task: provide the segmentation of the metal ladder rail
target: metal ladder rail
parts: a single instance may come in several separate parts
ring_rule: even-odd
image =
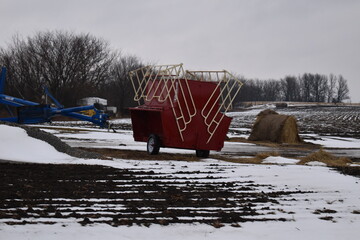
[[[147,95],[146,100],[146,101],[150,101],[154,98],[157,98],[158,101],[163,103],[164,102],[170,97],[171,91],[174,87],[172,83],[172,80],[177,77],[178,77],[182,69],[182,64],[178,64],[180,65],[172,65],[174,66],[167,65],[163,65],[157,66],[157,70],[156,68],[151,72],[151,77],[155,74],[152,74],[155,70],[156,73],[154,78],[152,79],[153,81],[148,91],[149,92],[151,92],[156,81],[158,80],[158,82],[154,91],[152,92],[154,93],[152,97],[150,99]],[[161,86],[161,84],[165,85],[160,89],[160,91],[157,96],[156,94]],[[171,86],[169,90],[168,85],[169,80],[171,82]],[[163,100],[161,97],[164,95]],[[146,87],[145,90],[146,92]]]
[[[224,112],[223,112],[219,121],[216,121],[216,116],[217,118],[218,113],[216,113],[209,124],[206,121],[208,119],[205,119],[205,125],[206,124],[208,128],[207,129],[210,136],[208,139],[207,143],[211,140],[214,134],[219,126],[225,115],[232,106],[232,102],[233,102],[236,96],[240,90],[242,83],[240,82],[234,82],[230,88],[229,85],[230,81],[227,81],[226,84],[222,90],[221,91],[219,95],[223,96],[223,92],[225,91],[225,86],[226,86],[227,93],[225,97],[222,100],[222,102],[218,109],[220,109],[224,107]],[[239,86],[235,93],[233,94],[231,94],[231,92],[234,88],[237,85],[235,84],[239,84]],[[215,122],[215,127],[211,132],[211,127]],[[229,97],[229,103],[230,104],[226,105],[226,102]],[[215,104],[216,106],[216,102],[214,102],[213,108]],[[232,97],[230,96],[233,95]],[[209,113],[208,116],[209,118]]]
[[[217,85],[215,88],[205,104],[201,112],[202,117],[204,118],[204,122],[207,127],[207,130],[210,135],[207,142],[208,143],[211,139],[219,125],[222,120],[224,116],[225,115],[222,116],[218,122],[214,119],[217,117],[218,113],[219,112],[215,113],[213,119],[212,118],[209,124],[208,121],[209,117],[212,112],[213,108],[215,107],[219,100],[221,96],[221,93],[217,96],[215,101],[214,102],[207,115],[206,113],[205,115],[205,109],[206,111],[208,105],[218,89],[220,88],[220,83],[219,81]],[[207,73],[209,77],[207,80],[209,81],[216,82],[211,79],[211,73],[215,73],[218,79],[219,79],[218,74],[219,71],[187,71],[190,75],[191,76],[200,81],[202,81],[207,78],[204,77],[205,73]],[[210,131],[211,126],[214,122],[216,125],[213,131]],[[195,74],[197,74],[201,73],[201,77],[200,78]]]
[[[231,87],[227,89],[228,91],[228,93],[224,99],[225,100],[220,106],[220,110],[224,105],[224,113],[228,112],[229,110],[233,108],[232,104],[240,90],[242,85],[243,85],[239,80],[238,82],[234,82]],[[231,94],[231,91],[236,87],[234,86],[239,85],[235,93],[233,94]],[[229,103],[230,104],[226,105],[226,99],[229,98]],[[229,85],[228,83],[227,85]]]
[[[208,132],[210,136],[207,142],[208,143],[211,139],[221,122],[224,117],[226,112],[232,107],[232,103],[240,89],[242,85],[243,84],[239,81],[234,81],[230,87],[230,81],[226,79],[226,81],[225,85],[221,90],[219,96],[222,96],[223,96],[223,94],[227,89],[227,93],[223,99],[222,103],[219,105],[219,109],[225,108],[224,112],[219,121],[216,121],[217,114],[214,115],[209,124],[207,121],[210,115],[210,113],[213,109],[217,103],[219,99],[219,97],[217,99],[214,103],[209,113],[206,117],[203,115],[205,118],[205,123],[208,127]],[[235,94],[231,94],[231,92],[235,87],[238,83],[239,86],[237,90],[236,90]],[[215,122],[215,128],[211,131],[210,129],[211,127]],[[226,105],[226,102],[228,98],[230,103]],[[218,86],[220,87],[221,82],[219,82]],[[206,105],[210,102],[208,101]],[[232,97],[230,96],[233,95]],[[204,109],[205,111],[205,106]]]
[[[218,82],[218,84],[214,90],[210,97],[204,106],[201,114],[204,118],[204,122],[207,127],[207,130],[210,135],[207,143],[210,141],[224,117],[226,112],[232,107],[232,103],[240,90],[242,83],[234,78],[235,79],[231,87],[229,86],[230,82],[226,75],[233,76],[225,70],[221,71],[186,71],[192,76],[196,78],[201,81],[204,80]],[[216,120],[219,112],[215,113],[211,120],[210,116],[214,108],[218,103],[221,98],[221,103],[219,106],[219,111],[224,107],[224,112],[220,119],[221,120]],[[218,88],[222,89],[219,94],[210,109],[208,114],[204,113],[210,103],[210,101],[213,97]],[[231,98],[231,92],[238,83],[239,87]],[[216,74],[216,80],[212,79],[212,74]],[[223,73],[222,79],[220,79],[219,73]],[[201,75],[200,80],[196,73],[200,73]],[[210,130],[214,123],[215,125],[214,130]],[[221,83],[225,83],[225,85],[221,87]],[[209,74],[205,77],[204,76],[205,74]],[[211,122],[207,121],[210,119]],[[227,104],[228,99],[229,103]]]
[[[148,96],[147,92],[151,92],[147,91],[149,84],[150,80],[152,83],[149,88],[151,90],[153,89],[155,83],[154,79],[155,80],[158,78],[160,71],[156,71],[152,66],[147,66],[142,68],[141,68],[134,71],[130,72],[130,76],[133,88],[135,93],[134,100],[138,102],[139,106],[140,104],[140,100],[144,98],[144,101],[150,101],[154,98]],[[134,79],[133,75],[136,75],[136,82]],[[156,92],[159,86],[157,84],[157,87],[154,92]],[[140,80],[140,73],[142,74],[142,78]],[[137,82],[137,84],[134,83]],[[160,68],[162,67],[161,65]]]
[[[131,71],[129,74],[132,85],[134,92],[134,101],[138,102],[138,105],[140,105],[140,101],[141,97],[139,96],[138,92],[140,89],[140,87],[136,86],[134,78],[136,79],[139,85],[140,85],[140,80],[138,75],[137,72]]]
[[[183,80],[184,80],[186,87],[187,92],[191,102],[193,111],[191,111],[185,92],[183,85],[181,82],[182,79],[180,74],[184,75],[184,71],[181,64],[171,68],[172,72],[167,73],[171,76],[176,76],[169,79],[171,82],[171,86],[169,90],[168,85],[169,84],[165,83],[165,88],[163,88],[167,90],[167,97],[170,97],[170,102],[177,125],[179,133],[181,137],[182,141],[184,141],[183,135],[182,133],[186,130],[188,125],[192,120],[192,119],[196,114],[196,109],[192,94],[191,95],[191,90],[189,86],[187,78],[184,76]],[[180,93],[184,102],[185,108],[184,108],[179,100],[179,95]],[[173,100],[170,96],[170,92],[174,89],[175,96]],[[173,103],[177,101],[178,107],[180,111],[179,114],[176,112],[175,103]],[[183,123],[181,128],[180,121]]]
[[[151,70],[148,65],[135,71],[130,72],[130,77],[135,94],[134,97],[134,101],[137,101],[140,106],[140,100],[143,99],[145,100],[145,96],[144,92],[145,92],[149,81],[146,78],[146,76],[150,76],[152,75],[148,72],[151,72]],[[135,81],[133,75],[135,75],[138,84],[136,87]],[[139,73],[139,72],[142,73],[142,77],[140,80]],[[144,88],[143,85],[143,84],[145,84]],[[146,70],[145,72],[143,71]]]
[[[142,86],[144,81],[146,81],[145,85],[143,89],[141,89],[141,94],[138,98],[139,101],[141,97],[142,98],[146,101],[150,101],[154,98],[156,97],[159,102],[164,102],[169,98],[170,100],[171,107],[175,118],[178,130],[182,141],[184,141],[184,138],[182,133],[183,131],[180,126],[179,119],[180,121],[183,117],[184,116],[177,117],[172,99],[168,97],[170,96],[170,91],[174,88],[173,84],[174,83],[170,81],[171,85],[169,89],[168,83],[169,79],[162,76],[157,82],[156,81],[158,77],[161,68],[160,66],[159,72],[158,70],[154,78],[150,77],[152,76],[154,71],[151,71],[150,68],[147,70],[148,76],[151,76],[147,79],[146,80],[146,75],[142,75],[144,76],[141,82],[140,87]],[[153,91],[153,94],[150,98],[147,93],[146,95],[146,90],[150,80],[153,80],[151,85],[150,86],[147,91],[148,93]],[[158,91],[161,84],[163,84],[163,86],[158,95],[155,95]],[[162,100],[161,97],[165,90],[166,88],[166,93],[164,98]],[[136,92],[137,95],[140,89],[139,88]],[[139,76],[137,73],[137,77],[139,80]],[[155,84],[156,82],[156,86],[154,86]]]
[[[179,121],[180,119],[184,119],[182,115],[179,116],[181,117],[177,117],[177,116],[173,102],[173,101],[170,100],[171,106],[172,111],[175,118],[175,121],[180,135],[182,142],[184,142],[184,138],[182,133],[183,133],[182,129],[181,129]]]
[[[153,74],[152,73],[153,72],[155,71],[152,71],[149,79],[147,81],[149,84],[150,80],[152,82],[148,90],[147,87],[148,84],[147,83],[146,88],[143,90],[147,92],[144,96],[145,96],[145,101],[150,101],[154,98],[158,98],[156,99],[160,102],[164,102],[166,100],[167,96],[165,98],[163,101],[160,101],[161,96],[162,92],[162,90],[159,95],[156,95],[157,92],[161,84],[161,77],[158,81],[160,71],[158,71],[155,73],[155,77],[152,78]],[[153,92],[153,94],[150,98],[148,94],[149,93],[151,93],[149,92]],[[154,90],[153,89],[156,82],[156,86]],[[166,80],[164,84],[166,85]]]
[[[207,143],[210,141],[218,127],[224,116],[223,114],[218,122],[215,120],[218,115],[219,112],[216,112],[208,124],[208,121],[213,110],[216,105],[217,105],[221,95],[221,91],[219,94],[216,98],[216,100],[215,100],[207,114],[205,114],[205,111],[210,102],[218,88],[220,88],[220,82],[216,87],[208,100],[204,106],[202,112],[201,110],[201,114],[204,118],[204,122],[207,127],[207,130],[210,135],[207,141]],[[215,122],[215,127],[212,132],[211,129],[211,127]]]
[[[187,125],[191,122],[192,118],[196,115],[197,112],[193,97],[191,91],[190,87],[189,86],[188,81],[185,77],[184,81],[186,90],[188,93],[188,95],[186,95],[183,85],[182,85],[180,80],[178,81],[178,85],[181,92],[182,98],[184,102],[186,113],[188,117],[188,118],[187,122],[185,119],[185,115],[183,109],[184,107],[181,106],[181,102],[179,100],[178,103],[180,110],[181,108],[182,115],[184,115],[185,126],[186,125]],[[189,107],[189,101],[186,96],[188,96],[190,99],[190,103],[191,105]]]
[[[159,99],[166,91],[166,95],[163,100],[169,99],[169,100],[174,117],[175,118],[177,127],[182,141],[184,141],[183,133],[187,128],[188,124],[192,121],[192,119],[196,114],[196,110],[195,105],[187,79],[184,80],[186,84],[187,89],[192,105],[193,112],[191,111],[189,105],[185,92],[179,79],[174,78],[166,79],[163,78],[164,83],[163,84],[164,86],[159,95]],[[180,101],[176,99],[176,95],[174,96],[174,100],[171,96],[171,92],[173,89],[175,94],[176,94],[179,93],[179,89],[182,96],[184,102],[185,108],[182,105]],[[177,101],[179,112],[176,111],[175,102]],[[180,87],[178,88],[176,86],[176,85]]]
[[[228,72],[225,70],[223,70],[224,74],[223,79],[219,82],[225,82],[225,84],[222,89],[221,94],[221,102],[220,109],[224,109],[224,113],[225,113],[230,109],[232,109],[232,104],[235,99],[235,98],[240,90],[240,89],[243,84],[238,80],[234,78],[234,82],[232,82],[225,76],[229,75],[231,77],[232,75]],[[238,87],[235,93],[232,94],[232,92],[236,85],[238,85]],[[224,92],[227,93],[224,98]],[[231,84],[231,88],[230,86]],[[227,103],[228,101],[228,105]]]
[[[169,98],[171,94],[172,89],[174,89],[174,93],[176,94],[176,89],[174,85],[174,84],[178,78],[179,80],[180,73],[182,69],[182,65],[178,65],[171,67],[167,68],[164,70],[162,71],[166,71],[166,74],[161,76],[160,81],[164,79],[164,86],[166,87],[163,87],[159,95],[158,101],[163,102],[165,102],[167,98]],[[163,95],[165,88],[167,91],[163,100],[161,100],[161,96]],[[170,80],[171,86],[169,90],[168,88],[168,83]],[[177,68],[178,66],[178,70]]]
[[[171,106],[180,136],[181,136],[182,141],[184,141],[183,135],[182,133],[186,130],[188,125],[192,120],[192,119],[196,114],[196,109],[195,105],[187,79],[184,79],[188,93],[190,93],[188,95],[190,98],[192,105],[193,112],[192,110],[191,112],[185,92],[182,86],[181,81],[180,79],[173,79],[171,88],[174,88],[176,93],[179,93],[179,89],[180,89],[180,93],[182,96],[183,102],[184,100],[185,110],[184,108],[179,100],[174,95],[174,99],[170,98],[170,102]],[[179,111],[181,112],[177,113],[174,101],[177,101]],[[180,121],[182,121],[182,128],[181,126]],[[188,116],[188,120],[187,121],[186,116]],[[176,84],[179,88],[175,87]]]
[[[160,102],[165,102],[168,98],[170,103],[176,122],[179,133],[183,142],[184,140],[182,132],[186,130],[187,126],[191,121],[196,114],[196,110],[195,105],[188,82],[186,78],[185,79],[186,88],[189,94],[190,99],[192,106],[193,111],[191,111],[184,89],[180,81],[180,73],[183,73],[182,64],[177,65],[161,65],[156,68],[149,66],[139,69],[135,72],[131,72],[130,76],[135,93],[134,100],[140,103],[141,98],[145,101],[150,101],[155,98]],[[180,86],[180,91],[185,104],[185,112],[184,112],[180,102],[178,102],[180,113],[181,114],[177,114],[174,105],[174,103],[171,97],[171,91],[177,92],[175,85],[176,82],[178,82]],[[135,73],[138,87],[134,82],[133,76]],[[183,127],[180,126],[180,121],[184,122],[183,123]],[[140,79],[139,73],[143,75],[142,79]],[[148,95],[149,91],[150,92],[154,93],[150,96]],[[160,73],[165,73],[162,77]],[[185,116],[185,115],[187,115],[188,121]],[[152,81],[151,85],[148,84]],[[162,88],[159,87],[163,84]],[[157,82],[156,79],[160,79]]]

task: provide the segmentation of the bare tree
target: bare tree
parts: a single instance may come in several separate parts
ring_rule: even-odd
[[[335,88],[336,86],[337,78],[334,74],[330,74],[328,80],[328,89],[327,98],[327,102],[330,103],[334,101]]]
[[[281,81],[281,87],[285,101],[297,101],[299,100],[300,92],[300,87],[297,81],[296,77],[292,76],[286,76],[284,80],[283,78]]]
[[[8,82],[12,92],[21,92],[25,98],[32,100],[38,100],[42,93],[42,85],[47,84],[54,95],[65,105],[72,105],[76,104],[77,99],[87,96],[97,94],[100,84],[106,80],[109,76],[109,69],[116,55],[112,53],[107,42],[97,38],[89,34],[77,34],[66,32],[40,32],[31,37],[24,39],[18,36],[14,37],[12,42],[7,49],[1,49],[0,62],[9,69]]]
[[[312,79],[311,90],[312,98],[314,102],[324,102],[326,98],[327,88],[327,79],[325,75],[315,74]]]
[[[250,101],[263,101],[263,100],[262,81],[257,79],[255,80],[250,80],[246,83],[249,84],[248,93],[248,97]],[[246,91],[245,88],[244,91]]]
[[[328,81],[326,75],[305,73],[299,78],[301,91],[301,100],[307,102],[324,102],[327,100],[328,88]]]
[[[276,80],[266,80],[268,81],[264,81],[263,90],[263,97],[264,101],[276,101],[281,100],[281,96],[280,95],[281,89],[280,82]]]
[[[119,109],[120,114],[127,114],[129,107],[136,105],[133,99],[134,97],[134,92],[129,76],[129,72],[143,66],[140,60],[135,56],[125,56],[116,58],[111,66],[110,71],[110,75],[108,80],[103,86],[103,94],[105,94],[111,104],[115,106]]]
[[[342,77],[344,76],[340,75],[338,77],[338,81],[336,91],[337,95],[336,98],[336,102],[340,103],[347,99],[349,99],[349,89],[347,84],[347,80]]]
[[[308,73],[304,73],[300,79],[301,98],[301,100],[305,102],[309,102],[312,101],[311,92],[312,74]]]

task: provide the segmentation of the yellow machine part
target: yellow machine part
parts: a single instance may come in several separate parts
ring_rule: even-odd
[[[96,114],[96,112],[92,109],[88,110],[85,110],[80,112],[80,113],[88,116],[92,116]]]

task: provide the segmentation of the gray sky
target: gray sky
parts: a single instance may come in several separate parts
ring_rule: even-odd
[[[81,33],[89,33],[109,41],[112,47],[125,53],[135,55],[144,61],[160,64],[184,63],[185,68],[191,70],[219,70],[226,69],[248,78],[271,79],[279,79],[287,75],[298,75],[307,72],[325,74],[342,74],[348,81],[352,102],[360,102],[360,30],[360,0],[0,0],[0,46],[5,47],[15,33],[25,37],[33,35],[36,31],[51,30],[66,30]]]

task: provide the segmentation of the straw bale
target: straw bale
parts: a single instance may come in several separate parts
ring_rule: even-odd
[[[298,128],[296,120],[293,116],[283,115],[279,114],[272,110],[267,109],[259,113],[252,129],[251,135],[249,136],[249,140],[254,141],[269,141],[279,143],[297,143],[301,142],[298,132]]]

